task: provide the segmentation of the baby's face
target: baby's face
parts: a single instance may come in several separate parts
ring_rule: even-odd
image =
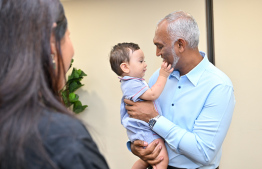
[[[143,52],[140,48],[139,50],[137,50],[133,52],[130,49],[130,53],[129,70],[129,76],[133,77],[137,77],[140,78],[144,77],[146,71],[147,65],[145,62],[145,57]]]

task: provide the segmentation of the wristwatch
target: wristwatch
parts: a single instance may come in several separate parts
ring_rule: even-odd
[[[153,129],[154,126],[157,121],[157,120],[160,116],[161,115],[157,115],[156,117],[150,119],[148,123],[150,128]]]

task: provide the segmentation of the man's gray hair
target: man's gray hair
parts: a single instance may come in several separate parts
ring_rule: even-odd
[[[170,36],[170,39],[174,42],[175,42],[180,38],[185,40],[190,48],[194,48],[198,47],[200,31],[199,30],[197,23],[193,17],[193,16],[183,11],[176,11],[172,13],[171,13],[159,21],[158,25],[164,21],[167,21],[168,25],[167,27],[167,31]]]

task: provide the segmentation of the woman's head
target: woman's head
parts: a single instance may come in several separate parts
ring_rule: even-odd
[[[55,64],[55,68],[57,67],[60,69],[56,69],[56,75],[60,75],[59,80],[58,88],[59,90],[64,86],[65,82],[65,74],[68,70],[70,66],[71,61],[74,54],[74,51],[72,43],[70,37],[70,33],[67,26],[67,19],[66,19],[62,5],[60,3],[58,13],[56,21],[53,25],[53,32],[50,39],[51,49],[51,54],[53,61],[56,65]]]
[[[68,110],[62,105],[59,91],[65,79],[65,73],[69,66],[68,59],[70,63],[73,53],[71,43],[68,39],[67,23],[62,6],[59,0],[0,0],[0,94],[0,144],[3,146],[0,150],[0,167],[7,168],[25,168],[26,162],[24,158],[24,150],[28,141],[33,136],[37,137],[38,133],[37,126],[41,113],[45,110],[55,110],[61,113],[69,114]],[[36,153],[40,153],[43,148],[40,141],[35,149]],[[54,69],[52,54],[54,54],[54,59],[56,63],[56,67]],[[66,52],[67,49],[72,52]]]
[[[25,96],[20,95],[20,94],[26,91],[30,93],[34,92],[39,93],[43,87],[49,89],[58,96],[58,92],[61,88],[64,81],[65,74],[70,64],[73,53],[72,45],[68,36],[67,23],[63,8],[58,0],[2,0],[0,6],[0,66],[0,104],[3,99],[1,96],[10,95],[7,99],[14,100],[18,100]],[[56,66],[53,65],[53,59],[55,60]],[[17,92],[13,92],[15,88]],[[63,52],[67,50],[70,52]],[[63,59],[63,53],[65,56]],[[67,62],[63,62],[64,59]],[[19,95],[19,97],[14,96]]]

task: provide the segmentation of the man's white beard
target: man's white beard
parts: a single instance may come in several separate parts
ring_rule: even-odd
[[[172,66],[174,69],[176,65],[179,60],[179,57],[176,55],[175,50],[176,49],[172,48],[172,53],[174,61],[173,62]]]

